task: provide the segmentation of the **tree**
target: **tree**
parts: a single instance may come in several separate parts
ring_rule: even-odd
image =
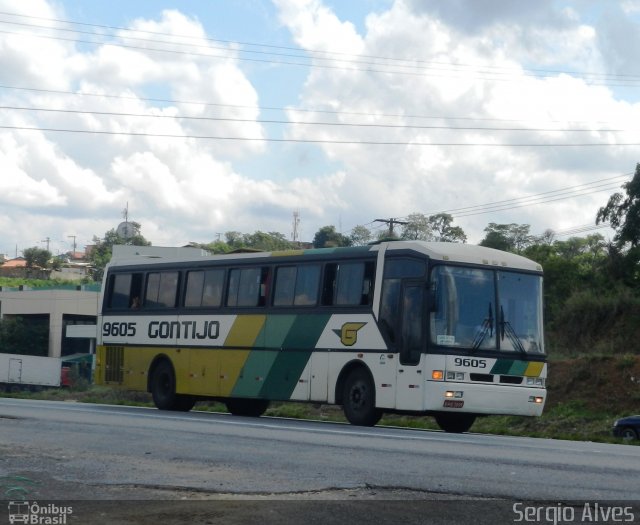
[[[6,316],[0,320],[0,353],[19,354],[45,356],[48,354],[48,349],[49,327],[48,320],[42,316]]]
[[[235,231],[229,231],[225,233],[226,244],[227,244],[231,250],[240,248],[244,247],[243,244],[243,234],[239,232]]]
[[[148,241],[140,234],[140,224],[135,222],[130,222],[131,226],[135,233],[133,236],[126,238],[120,236],[115,229],[108,230],[102,239],[95,236],[93,238],[94,246],[89,255],[89,260],[92,267],[92,277],[96,280],[101,280],[105,266],[111,260],[113,245],[125,245],[148,246],[152,243]]]
[[[506,224],[489,223],[489,225],[485,228],[486,236],[480,243],[481,246],[488,247],[510,252],[521,253],[529,246],[535,243],[535,237],[529,234],[530,226],[525,224],[519,225],[514,223]]]
[[[244,245],[249,248],[266,251],[274,251],[292,249],[293,247],[292,243],[286,239],[284,235],[278,232],[266,232],[257,231],[252,234],[246,234],[241,237]]]
[[[626,196],[619,192],[611,195],[606,205],[600,208],[596,217],[596,225],[608,221],[612,227],[616,232],[614,239],[619,248],[623,248],[628,245],[632,248],[638,248],[640,245],[640,163],[638,163],[632,180],[622,185],[625,191]]]
[[[325,226],[321,228],[316,233],[313,240],[313,245],[315,248],[332,247],[341,247],[350,246],[351,242],[350,238],[336,231],[336,227],[332,225],[330,226]]]
[[[600,208],[596,217],[596,224],[608,221],[616,232],[613,239],[614,243],[610,248],[610,268],[612,275],[617,275],[629,286],[640,286],[640,162],[636,167],[632,180],[622,185],[626,195],[617,192],[611,196],[606,206]]]
[[[429,216],[428,221],[432,234],[433,240],[441,242],[457,242],[466,243],[467,237],[462,228],[456,226],[452,226],[453,218],[450,214],[444,213],[441,213]]]
[[[23,255],[26,261],[27,268],[48,268],[50,259],[51,259],[52,255],[48,250],[36,247],[31,247],[33,248],[28,248],[23,251]]]
[[[356,225],[351,231],[349,236],[352,246],[363,246],[367,244],[371,241],[372,235],[371,231],[367,227],[360,225]]]
[[[401,239],[406,240],[418,240],[429,241],[433,239],[433,236],[429,219],[426,215],[419,213],[412,213],[407,216],[406,224],[403,225]]]

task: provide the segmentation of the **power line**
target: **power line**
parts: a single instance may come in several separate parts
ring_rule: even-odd
[[[235,52],[252,53],[307,59],[309,54],[316,60],[334,61],[368,65],[386,66],[377,62],[364,62],[360,60],[353,60],[353,57],[363,58],[394,63],[395,67],[405,67],[417,69],[434,69],[438,71],[452,71],[458,73],[474,73],[501,75],[516,73],[520,76],[540,78],[564,74],[602,80],[612,79],[621,82],[640,82],[640,75],[602,73],[568,70],[533,68],[521,68],[487,65],[480,66],[473,64],[417,60],[375,55],[355,54],[305,49],[297,47],[281,46],[267,44],[197,37],[190,35],[169,35],[173,38],[183,38],[208,43],[207,46],[181,42],[134,37],[122,35],[113,35],[81,30],[22,23],[8,20],[0,20],[1,23],[84,34],[100,37],[108,36],[148,42],[176,45],[212,48],[211,43],[222,43],[235,46],[245,46],[294,51],[299,54],[281,53],[248,49],[231,49]],[[79,22],[52,18],[38,17],[5,12],[0,12],[1,15],[55,22],[114,31],[163,36],[168,36],[161,32]],[[323,67],[316,64],[302,63],[293,63],[293,65],[304,65],[310,67]],[[45,38],[63,39],[61,38],[41,35]],[[229,51],[229,48],[213,48]],[[491,80],[506,80],[503,78],[494,78]],[[270,61],[275,64],[284,62]],[[410,72],[395,72],[401,74]]]
[[[319,126],[350,127],[394,129],[456,130],[473,131],[539,132],[590,132],[597,133],[612,132],[621,133],[634,130],[617,129],[557,128],[524,128],[502,127],[463,126],[429,125],[395,124],[335,122],[271,119],[247,119],[231,117],[214,117],[136,113],[129,113],[106,111],[84,110],[76,110],[52,108],[13,106],[0,106],[0,110],[7,110],[72,114],[84,114],[102,116],[112,116],[146,118],[163,119],[204,121],[270,124],[285,124]]]
[[[0,85],[0,89],[5,89],[76,96],[139,101],[187,105],[195,105],[205,107],[210,107],[259,110],[264,111],[287,111],[315,113],[338,115],[346,115],[372,117],[404,118],[413,119],[442,120],[483,121],[506,122],[524,122],[526,119],[508,119],[473,117],[437,115],[419,115],[390,113],[359,112],[330,110],[315,108],[290,108],[271,106],[254,106],[227,104],[198,101],[189,101],[172,99],[154,98],[98,93],[83,92],[12,86],[6,85]],[[575,121],[576,124],[602,124],[607,122],[601,121]],[[563,122],[565,121],[549,120],[548,122]]]
[[[569,236],[575,235],[581,233],[585,233],[602,229],[610,228],[610,223],[603,223],[599,225],[592,225],[594,224],[578,226],[559,231],[553,231],[555,236]]]
[[[319,58],[326,61],[341,62],[341,65],[337,65],[302,62],[294,62],[287,60],[272,60],[239,56],[235,53],[224,55],[172,49],[162,49],[138,46],[130,44],[85,40],[78,38],[69,38],[58,36],[0,30],[0,33],[37,38],[49,39],[84,44],[100,45],[111,44],[122,48],[138,50],[148,52],[156,52],[217,59],[231,59],[259,63],[317,68],[335,70],[361,71],[369,73],[418,76],[445,78],[461,78],[474,71],[452,70],[453,73],[462,73],[463,76],[450,74],[446,75],[434,73],[430,71],[423,71],[425,67],[413,66],[394,66],[398,67],[411,67],[420,70],[416,71],[406,71],[377,69],[369,67],[347,67],[343,65],[344,60],[340,60],[325,58]],[[524,78],[535,78],[546,77],[555,75],[543,75],[527,73],[526,70],[517,70],[520,76],[508,78],[494,75],[505,75],[499,72],[489,72],[489,77],[478,75],[473,76],[478,80],[497,81],[520,81]],[[604,86],[635,87],[640,80],[630,79],[618,79],[618,84],[610,82],[592,82],[583,78],[586,84],[593,86]],[[173,42],[160,42],[175,45],[189,45]],[[385,67],[385,64],[374,64],[375,67]],[[93,36],[104,37],[105,35],[91,33]],[[58,28],[46,27],[50,31]],[[303,55],[295,58],[307,59]],[[357,61],[349,61],[357,64]]]
[[[446,210],[436,213],[444,213],[465,212],[474,211],[498,207],[514,204],[522,204],[528,201],[533,200],[543,199],[547,197],[569,194],[567,198],[571,197],[573,192],[579,192],[590,189],[601,188],[599,191],[604,191],[614,184],[616,188],[626,179],[634,174],[628,173],[622,175],[601,179],[582,184],[560,188],[523,197],[509,199],[497,201],[471,206]]]
[[[231,141],[259,142],[294,143],[349,145],[405,146],[434,147],[529,147],[534,148],[559,147],[563,148],[570,147],[615,147],[640,146],[640,143],[507,143],[475,142],[464,143],[460,142],[431,142],[409,141],[338,140],[324,139],[300,139],[257,137],[222,136],[210,135],[168,134],[96,130],[85,130],[43,127],[14,126],[0,125],[0,129],[10,129],[14,130],[99,135],[159,138],[168,138]]]
[[[634,173],[628,173],[626,174],[597,180],[586,183],[548,191],[519,198],[509,199],[460,208],[438,211],[440,212],[429,212],[425,214],[429,216],[441,213],[446,213],[455,218],[505,211],[540,204],[544,204],[592,194],[619,188],[622,181]],[[614,180],[618,181],[614,186],[610,186]],[[462,213],[454,213],[458,211]]]

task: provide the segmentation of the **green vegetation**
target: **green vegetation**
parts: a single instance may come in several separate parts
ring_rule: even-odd
[[[101,281],[104,269],[106,265],[111,259],[113,247],[115,245],[124,245],[147,246],[152,244],[144,238],[140,232],[141,227],[139,223],[135,222],[129,222],[128,234],[127,237],[123,237],[114,229],[107,231],[102,238],[95,236],[93,237],[94,247],[89,254],[89,260],[93,269],[92,276],[96,281]]]
[[[47,356],[48,352],[49,326],[47,317],[43,316],[31,316],[23,318],[18,316],[5,316],[0,322],[0,353],[17,354],[24,354],[38,356]]]
[[[31,288],[50,288],[70,286],[74,287],[78,285],[78,281],[73,281],[58,279],[38,279],[22,278],[0,277],[0,286],[4,289],[16,289],[21,286],[25,286]]]

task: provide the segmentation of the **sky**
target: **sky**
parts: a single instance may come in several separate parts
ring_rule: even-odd
[[[599,232],[608,237],[610,229],[592,230],[598,208],[631,177],[640,158],[640,0],[350,0],[180,0],[112,0],[105,2],[70,0],[0,0],[0,252],[12,257],[33,246],[48,248],[55,254],[85,247],[127,218],[142,225],[142,234],[156,246],[181,246],[191,242],[208,243],[231,231],[252,233],[258,230],[292,236],[294,213],[299,216],[298,240],[310,241],[321,226],[332,225],[346,235],[358,224],[377,232],[387,227],[376,219],[403,219],[412,213],[450,213],[472,243],[480,242],[488,224],[529,224],[533,235],[552,228],[559,239]]]

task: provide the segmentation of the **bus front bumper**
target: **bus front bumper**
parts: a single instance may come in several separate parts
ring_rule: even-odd
[[[542,388],[495,384],[480,384],[440,381],[427,381],[426,388],[426,410],[431,411],[502,415],[537,416],[542,414],[546,398],[546,389]]]

